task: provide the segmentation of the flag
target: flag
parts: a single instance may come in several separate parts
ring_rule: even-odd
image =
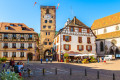
[[[58,3],[58,5],[56,9],[58,9],[60,3]]]
[[[34,4],[34,7],[37,3],[36,1]]]

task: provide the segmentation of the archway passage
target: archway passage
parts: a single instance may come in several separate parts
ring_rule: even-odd
[[[51,50],[47,49],[46,51],[45,49],[44,55],[44,59],[48,58],[52,58],[52,55]]]
[[[28,58],[31,62],[33,59],[33,54],[32,53],[28,53],[27,56],[27,60]]]
[[[113,49],[110,49],[110,55],[114,55],[114,53]]]
[[[118,47],[115,51],[115,57],[118,59],[120,59],[120,53]]]

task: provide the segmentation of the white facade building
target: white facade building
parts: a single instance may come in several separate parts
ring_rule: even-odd
[[[100,19],[94,21],[94,22],[91,28],[96,36],[97,36],[96,44],[97,46],[97,54],[98,56],[111,55],[115,55],[116,58],[120,58],[120,53],[119,55],[120,51],[119,53],[120,47],[120,12]]]
[[[83,54],[89,54],[91,53],[96,54],[96,47],[95,40],[96,38],[91,29],[84,24],[80,21],[74,17],[74,19],[68,22],[67,23],[64,28],[63,28],[60,30],[59,31],[55,38],[54,39],[54,47],[57,53],[57,59],[61,60],[64,54],[67,53],[69,53],[67,54],[74,56],[72,55]]]

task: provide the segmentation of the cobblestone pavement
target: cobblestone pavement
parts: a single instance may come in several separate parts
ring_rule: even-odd
[[[32,62],[34,61],[30,62],[28,65],[27,62],[23,62],[25,63],[25,67],[24,67],[27,71],[27,68],[30,68],[31,70],[31,75],[32,76],[28,77],[27,72],[25,72],[21,75],[24,77],[24,80],[113,80],[113,73],[115,74],[115,78],[117,78],[114,80],[120,80],[120,71],[118,70],[114,70],[98,69],[94,69],[95,67],[94,68],[92,67],[84,66],[82,66],[86,64],[80,64],[62,63],[55,62],[51,63],[45,63],[45,61],[42,65],[39,61]],[[93,63],[95,64],[90,63],[89,65],[95,65],[97,66],[101,64]],[[100,74],[99,75],[99,79],[97,79],[97,72],[98,70]],[[45,75],[43,75],[43,67],[45,70]],[[85,76],[85,68],[87,72],[87,76]],[[55,69],[56,70],[57,67],[57,75],[54,73],[56,73]],[[70,73],[70,67],[71,69],[71,76]],[[3,66],[0,66],[0,70],[1,68]],[[105,65],[100,65],[103,66]]]

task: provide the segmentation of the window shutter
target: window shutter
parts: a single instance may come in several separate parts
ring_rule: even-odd
[[[87,36],[87,43],[89,43],[89,38]]]
[[[64,50],[66,50],[65,46],[67,45],[65,43],[64,45]]]
[[[91,47],[91,52],[92,50],[92,45]]]
[[[2,49],[4,45],[4,43],[0,43],[2,44]]]
[[[28,43],[26,43],[26,48],[28,48]]]
[[[82,50],[84,50],[84,46],[82,44]]]
[[[10,43],[10,48],[12,48],[12,43]]]
[[[10,54],[10,57],[12,57],[12,52],[8,53]]]
[[[71,31],[71,27],[69,27],[69,31]]]
[[[88,52],[88,45],[86,45],[86,49]]]
[[[69,45],[69,50],[71,50],[71,45]]]
[[[71,41],[71,36],[69,36],[69,41]]]
[[[2,51],[1,57],[3,57],[3,53]]]
[[[79,32],[82,32],[82,28],[79,28]]]
[[[87,29],[87,33],[91,32],[89,31],[91,30]]]
[[[63,35],[63,41],[65,41],[65,35]]]
[[[10,57],[10,52],[8,52],[8,57]]]
[[[75,27],[73,27],[73,32],[75,32]]]
[[[78,42],[81,43],[82,43],[82,37],[78,37]]]
[[[24,52],[24,57],[26,57],[26,52]]]
[[[77,50],[79,50],[79,45],[77,45]]]
[[[32,43],[32,48],[34,48],[34,43]]]

